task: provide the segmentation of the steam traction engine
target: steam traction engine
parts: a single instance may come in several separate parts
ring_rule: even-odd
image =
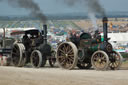
[[[104,17],[103,20],[103,27],[104,39],[105,40],[101,41],[101,35],[96,31],[93,38],[92,37],[89,33],[82,33],[79,38],[78,38],[74,36],[70,37],[70,42],[65,42],[60,44],[58,47],[56,57],[57,55],[57,60],[59,64],[59,66],[65,69],[72,69],[76,66],[80,68],[81,69],[87,69],[91,68],[91,66],[97,70],[105,70],[109,68],[110,69],[119,69],[122,63],[122,57],[119,52],[114,51],[112,45],[108,42],[109,38],[107,36],[107,21],[108,23],[107,17]]]
[[[33,67],[42,67],[46,64],[46,60],[49,60],[49,63],[51,67],[53,67],[56,61],[54,54],[54,49],[53,51],[51,47],[47,42],[47,26],[45,25],[43,26],[44,30],[41,32],[37,29],[35,29],[24,31],[23,32],[24,35],[21,42],[18,42],[13,45],[12,52],[11,51],[12,64],[15,66],[21,67],[30,62],[31,63]],[[21,32],[20,32],[21,34],[23,33]]]

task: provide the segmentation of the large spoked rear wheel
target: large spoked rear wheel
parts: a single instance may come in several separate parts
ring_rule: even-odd
[[[25,56],[23,55],[25,50],[25,48],[23,44],[21,43],[16,43],[15,45],[14,43],[11,54],[12,65],[19,67],[20,67],[24,66],[25,62]]]
[[[73,69],[76,65],[78,61],[78,56],[77,55],[78,51],[76,46],[71,42],[64,42],[66,43],[61,43],[58,47],[57,52],[56,56],[57,54],[56,58],[57,56],[57,61],[60,67],[66,69]]]
[[[25,46],[22,44],[20,44],[22,51],[22,57],[21,62],[21,66],[23,66],[27,63],[26,62],[27,57],[25,53]]]
[[[115,70],[119,69],[122,63],[123,59],[123,58],[119,52],[113,51],[110,55],[110,64],[109,65],[110,69]]]
[[[107,54],[103,51],[97,51],[92,55],[91,62],[93,67],[97,70],[107,70],[109,63],[109,58]]]
[[[38,68],[41,67],[42,63],[42,55],[40,51],[36,50],[34,50],[31,54],[30,60],[31,62],[32,67]]]

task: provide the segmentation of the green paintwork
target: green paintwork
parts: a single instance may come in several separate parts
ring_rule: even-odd
[[[80,39],[91,39],[91,35],[88,33],[84,33],[80,35]]]
[[[93,52],[97,51],[99,46],[98,44],[91,46],[89,49]]]

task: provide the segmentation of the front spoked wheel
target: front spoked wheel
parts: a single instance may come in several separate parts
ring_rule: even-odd
[[[97,51],[92,55],[91,62],[93,67],[97,70],[107,70],[109,63],[109,58],[107,54],[103,51]]]
[[[119,69],[122,64],[123,58],[119,52],[113,51],[114,52],[110,53],[110,61],[109,65],[110,69],[115,70]]]
[[[31,53],[31,57],[30,58],[32,67],[38,68],[41,67],[42,61],[42,55],[40,51],[36,50],[35,50]]]

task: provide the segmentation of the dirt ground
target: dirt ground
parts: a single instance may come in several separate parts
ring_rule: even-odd
[[[32,68],[24,67],[20,68],[12,67],[0,67],[0,85],[128,85],[128,64],[126,63],[124,63],[120,70],[112,71],[111,70],[107,71],[97,71],[92,69],[90,70],[82,70],[78,69],[70,70],[65,70],[57,67],[55,68],[50,68],[48,67],[36,69],[37,68]]]

